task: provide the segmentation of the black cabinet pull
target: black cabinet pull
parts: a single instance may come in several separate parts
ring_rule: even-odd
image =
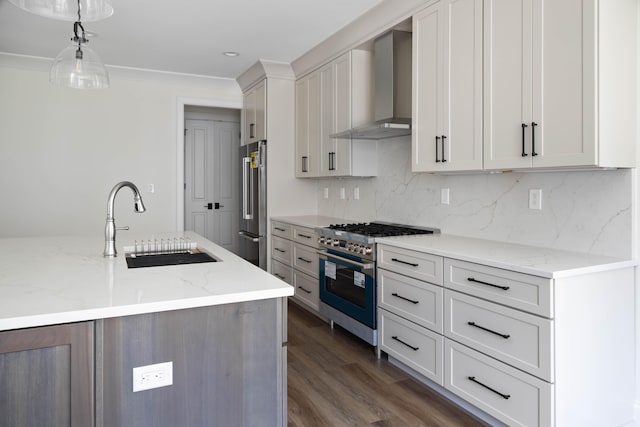
[[[412,263],[400,260],[396,258],[395,258],[390,259],[394,262],[403,263],[401,264],[409,265],[414,267],[418,267],[420,265],[416,263]]]
[[[279,231],[284,232],[287,230],[279,227],[274,227],[274,229]]]
[[[313,262],[302,257],[298,257],[297,259],[302,261],[306,263],[310,263]]]
[[[532,131],[532,156],[537,156],[538,154],[537,152],[536,154],[535,143],[535,128],[538,124],[534,122],[531,123]]]
[[[312,292],[308,290],[301,286],[298,286],[298,289],[300,289],[308,294],[311,294]]]
[[[334,171],[335,169],[335,152],[330,152],[328,153],[329,157],[329,169],[330,171]]]
[[[508,394],[504,394],[490,387],[475,379],[475,376],[469,376],[468,379],[473,382],[495,393],[499,395],[505,399],[509,399],[511,396]]]
[[[524,123],[522,123],[522,152],[521,156],[524,157],[528,156],[528,155],[525,151],[525,128],[529,126]]]
[[[304,173],[308,172],[308,156],[302,156],[302,172]]]
[[[439,163],[440,161],[439,156],[438,145],[440,138],[440,136],[437,136],[435,137],[436,141],[435,145],[436,149],[436,153],[435,155],[436,159],[435,161]]]
[[[505,339],[507,339],[511,336],[508,334],[503,334],[484,327],[476,324],[475,322],[471,321],[466,323],[469,325],[475,327],[490,333],[501,337]]]
[[[397,294],[398,293],[392,293],[391,295],[393,296],[401,299],[412,303],[414,304],[418,304],[420,302],[416,300],[412,300]]]
[[[303,238],[310,239],[311,239],[311,236],[303,234],[298,233],[298,236]]]
[[[277,273],[274,273],[274,275],[282,280],[285,280],[285,277]]]
[[[250,125],[250,133],[249,138],[255,138],[255,134],[254,133],[255,129],[255,125],[256,124],[252,123]]]
[[[396,336],[392,336],[391,338],[410,348],[415,351],[419,350],[419,347],[415,347],[407,343],[400,339]]]
[[[276,247],[273,249],[279,252],[284,253],[286,252],[286,251]]]
[[[482,281],[476,279],[472,277],[468,277],[467,279],[468,281],[484,285],[497,288],[504,290],[509,290],[510,288],[509,286],[505,286],[497,285]]]
[[[445,158],[445,142],[447,138],[447,137],[443,135],[441,138],[442,146],[442,161],[443,163],[447,161]]]

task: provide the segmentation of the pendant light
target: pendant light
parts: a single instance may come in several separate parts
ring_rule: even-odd
[[[62,86],[79,89],[97,89],[109,87],[109,78],[108,73],[102,62],[96,53],[86,45],[89,41],[86,37],[85,31],[81,21],[81,0],[77,1],[77,20],[74,24],[73,30],[74,34],[70,44],[55,58],[51,69],[49,79],[51,83]],[[81,34],[77,33],[80,29]]]
[[[76,9],[81,8],[83,12],[83,17],[85,22],[90,22],[99,20],[110,17],[113,13],[113,8],[111,4],[111,0],[81,0],[77,2],[74,0],[9,0],[9,2],[24,10],[44,17],[61,20],[72,21],[76,21]]]

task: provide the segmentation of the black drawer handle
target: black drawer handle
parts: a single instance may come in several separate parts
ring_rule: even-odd
[[[445,142],[447,138],[444,134],[441,138],[442,146],[442,161],[443,163],[448,161],[445,158]]]
[[[286,252],[286,251],[276,247],[273,249],[279,252],[284,253]]]
[[[412,303],[414,304],[418,304],[420,302],[416,300],[412,300],[397,294],[398,293],[392,293],[391,295],[393,296],[401,299]]]
[[[410,348],[415,351],[419,350],[419,347],[415,347],[407,343],[400,339],[396,336],[392,336],[391,338]]]
[[[436,140],[436,155],[435,153],[436,160],[434,160],[438,163],[442,161],[439,159],[438,147],[438,145],[440,138],[440,136],[436,136],[435,138]]]
[[[498,288],[504,290],[509,290],[510,288],[509,286],[505,286],[497,285],[490,283],[478,280],[472,277],[467,278],[468,281],[493,287]]]
[[[469,325],[480,329],[485,331],[499,336],[505,339],[507,339],[511,336],[508,334],[503,334],[484,327],[476,324],[476,323],[471,321],[466,323]]]
[[[285,280],[285,277],[277,273],[274,273],[274,275],[282,280]]]
[[[395,258],[390,259],[394,262],[403,263],[401,264],[409,265],[414,267],[418,267],[420,265],[416,263],[412,263],[400,260],[396,258]]]
[[[474,376],[469,376],[468,379],[473,382],[495,393],[499,395],[505,399],[509,399],[511,396],[508,394],[504,394],[488,386],[477,380],[476,380]]]
[[[283,232],[284,232],[287,230],[282,228],[276,227],[274,227],[276,231],[277,230]]]
[[[301,237],[308,239],[311,239],[311,236],[303,234],[300,234],[299,232],[298,236]]]
[[[302,261],[306,263],[312,263],[312,261],[310,260],[308,260],[302,257],[298,257],[297,259]]]
[[[310,294],[313,292],[311,291],[310,291],[301,286],[298,286],[298,289],[300,289],[308,294]]]

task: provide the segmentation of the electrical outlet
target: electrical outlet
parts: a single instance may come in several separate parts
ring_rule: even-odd
[[[359,200],[360,198],[360,194],[359,187],[355,187],[353,190],[353,196],[354,200]]]
[[[162,387],[172,385],[173,383],[173,365],[172,361],[133,368],[133,392],[135,392]]]
[[[446,204],[447,206],[450,202],[450,192],[449,188],[442,188],[441,191],[441,204]]]
[[[340,189],[340,199],[344,200],[346,197],[346,192],[344,187],[343,187],[341,188]]]
[[[530,189],[529,192],[529,209],[537,210],[541,210],[542,208],[542,190],[540,189]]]
[[[324,189],[323,187],[323,197],[326,199],[330,198],[329,197],[329,190],[326,186]]]

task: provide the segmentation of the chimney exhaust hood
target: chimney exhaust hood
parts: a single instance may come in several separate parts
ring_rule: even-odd
[[[392,30],[374,40],[374,84],[375,88],[374,99],[374,121],[369,124],[331,135],[330,138],[349,139],[367,139],[376,140],[407,135],[411,135],[411,122],[412,46],[411,33],[397,30]]]

